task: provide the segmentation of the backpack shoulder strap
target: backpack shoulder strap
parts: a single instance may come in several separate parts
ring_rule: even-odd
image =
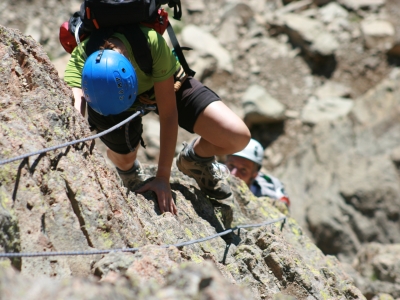
[[[169,23],[167,27],[167,31],[173,47],[175,52],[178,57],[178,59],[186,74],[190,76],[194,76],[195,75],[195,71],[191,70],[186,60],[182,51],[182,48],[179,43],[177,39],[173,29],[170,23]]]
[[[86,47],[85,52],[87,56],[89,56],[96,51],[100,49],[98,48],[103,45],[108,38],[110,38],[115,31],[112,29],[98,29],[100,30],[95,30],[90,34],[90,38],[86,45]]]
[[[150,75],[152,74],[153,59],[151,53],[150,46],[145,35],[140,28],[139,24],[133,24],[125,27],[118,29],[118,31],[124,34],[131,46],[134,57],[139,67],[145,74]]]

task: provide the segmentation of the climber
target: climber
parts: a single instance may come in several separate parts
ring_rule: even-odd
[[[260,172],[264,153],[264,149],[258,141],[251,139],[248,145],[243,150],[227,156],[226,164],[229,169],[231,174],[243,180],[255,196],[260,197],[265,196],[282,201],[289,207],[290,205],[290,201],[284,189],[284,187],[280,180],[275,177]]]
[[[145,74],[139,67],[132,52],[132,48],[124,34],[116,33],[106,40],[101,50],[92,53],[85,61],[83,52],[90,37],[82,42],[81,47],[74,48],[66,69],[64,78],[68,85],[72,87],[75,102],[74,106],[83,114],[88,103],[88,122],[99,132],[103,131],[124,120],[135,112],[137,107],[142,104],[156,104],[160,120],[160,153],[156,177],[135,191],[139,193],[151,190],[156,194],[161,212],[177,213],[169,182],[171,169],[176,147],[178,125],[186,130],[200,135],[189,144],[185,144],[176,161],[178,169],[185,174],[195,179],[200,188],[207,196],[217,199],[225,199],[232,193],[225,177],[218,176],[221,165],[216,162],[215,155],[225,155],[243,149],[250,139],[250,133],[245,123],[223,103],[218,95],[191,76],[182,76],[182,68],[161,34],[147,27],[140,27],[148,42],[153,60],[152,70],[151,74]],[[142,136],[142,117],[137,117],[126,126],[105,135],[101,139],[107,147],[107,156],[114,164],[125,186],[132,190],[143,178],[142,166],[136,158],[140,143],[144,147]],[[181,80],[182,86],[176,91],[173,84],[176,80]],[[122,76],[124,89],[114,85]],[[153,93],[145,93],[154,88]],[[135,94],[135,84],[137,84],[137,93]],[[121,103],[121,94],[125,95]]]

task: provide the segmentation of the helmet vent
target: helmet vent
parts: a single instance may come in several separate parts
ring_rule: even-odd
[[[99,63],[103,54],[104,50],[100,50],[96,58],[96,63]]]
[[[125,73],[126,73],[126,69],[124,68],[122,68],[122,72]]]

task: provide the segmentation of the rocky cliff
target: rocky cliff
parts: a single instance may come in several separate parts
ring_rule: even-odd
[[[326,255],[334,255],[367,299],[400,297],[399,258],[400,201],[399,196],[399,104],[400,10],[397,0],[182,0],[183,16],[182,23],[171,20],[182,44],[194,48],[186,56],[197,77],[219,94],[225,102],[247,122],[254,136],[266,148],[263,168],[284,182],[292,202],[291,215],[301,228]],[[80,0],[36,0],[22,1],[3,0],[0,4],[0,23],[8,28],[18,28],[25,34],[2,39],[1,84],[2,97],[0,131],[1,159],[89,135],[85,120],[67,109],[71,100],[69,91],[58,78],[44,52],[49,56],[61,77],[68,57],[58,43],[58,26],[79,8]],[[5,230],[1,237],[5,251],[21,251],[101,249],[107,239],[93,238],[93,232],[105,233],[114,219],[107,220],[110,213],[99,204],[100,214],[80,206],[81,200],[92,193],[97,200],[115,193],[92,191],[92,181],[97,180],[102,186],[117,185],[112,168],[86,163],[91,158],[96,157],[103,162],[101,142],[92,152],[90,142],[1,167],[1,188],[7,199],[30,199],[22,206],[36,217],[27,217],[17,205],[3,211],[2,225]],[[67,215],[63,209],[55,209],[57,218],[45,212],[47,206],[34,204],[48,199],[51,208],[58,198],[71,201],[73,216],[69,222],[77,229],[69,231],[78,245],[74,249],[66,240],[55,242],[56,248],[38,233],[52,230],[54,236],[69,236],[49,225]],[[149,147],[139,153],[140,162],[149,163],[149,171],[157,161],[159,144],[158,118],[150,113],[144,120],[144,139]],[[214,217],[203,218],[211,225],[210,230],[220,231],[227,226],[265,220],[265,216],[253,215],[246,209],[248,219],[235,221],[235,212],[219,207]],[[55,274],[94,274],[103,278],[102,271],[96,271],[77,260],[68,258],[74,272],[64,271]],[[140,231],[127,232],[127,242],[118,242],[113,228],[114,247],[133,247],[132,235],[141,240]],[[37,264],[38,259],[12,260],[14,266],[26,274],[30,264]],[[201,196],[195,188],[188,193],[180,192],[194,204]],[[53,267],[59,270],[67,258],[55,262],[47,261],[46,273]],[[18,222],[30,225],[31,219],[36,220],[34,232],[21,230]],[[59,170],[73,169],[70,165],[80,168],[75,175],[59,176]],[[245,196],[235,198],[241,208],[253,203]],[[178,136],[179,142],[193,138],[181,129]],[[84,213],[102,221],[101,225],[93,225]],[[190,186],[194,184],[175,172],[175,176]],[[120,227],[123,237],[126,231],[132,219]],[[42,243],[36,249],[30,240],[31,236]],[[12,281],[25,282],[14,275],[4,275]],[[248,281],[257,277],[247,275],[235,282]],[[75,188],[79,181],[75,177],[86,184],[82,190]],[[161,287],[176,289],[163,280]],[[99,279],[81,284],[88,288]],[[30,190],[39,191],[41,196],[31,196]],[[86,157],[83,163],[73,155]],[[87,256],[79,259],[90,262],[92,257]],[[202,208],[195,208],[196,214],[201,215]],[[209,202],[209,214],[215,207]],[[43,160],[49,165],[42,170]],[[186,235],[176,235],[184,241]],[[15,35],[7,30],[5,36]],[[171,242],[158,240],[158,244]],[[267,292],[269,298],[275,292]],[[41,49],[32,39],[41,44]],[[112,211],[114,206],[105,206]]]
[[[135,253],[114,252],[103,255],[32,257],[1,259],[0,292],[6,299],[52,299],[56,296],[68,299],[324,299],[364,299],[363,295],[343,269],[341,263],[333,256],[325,256],[304,233],[295,220],[288,217],[283,229],[279,222],[264,227],[242,229],[220,238],[182,247],[162,247],[166,245],[208,236],[240,224],[252,224],[276,219],[288,214],[286,208],[266,198],[254,198],[244,184],[234,178],[230,179],[235,195],[224,203],[214,202],[204,197],[194,182],[174,170],[171,185],[179,212],[177,216],[160,214],[153,193],[136,194],[121,187],[113,170],[109,168],[100,152],[88,142],[2,165],[0,171],[1,228],[0,243],[1,251],[10,253],[23,252],[81,251],[140,247]],[[77,113],[71,104],[71,92],[59,77],[41,46],[18,31],[0,27],[0,127],[0,159],[5,159],[90,135],[86,120]],[[154,165],[146,168],[150,181],[154,171]]]

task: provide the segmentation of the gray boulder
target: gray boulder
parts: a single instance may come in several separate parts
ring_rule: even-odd
[[[357,10],[365,8],[375,9],[383,6],[386,2],[386,0],[338,0],[338,2],[347,8],[353,10]]]
[[[242,99],[242,104],[244,111],[244,118],[245,122],[251,126],[252,124],[269,123],[279,122],[285,120],[285,109],[284,105],[280,103],[277,99],[273,98],[264,88],[258,85],[251,85],[245,92]]]
[[[228,72],[232,72],[233,70],[232,59],[229,53],[225,48],[221,46],[220,42],[211,34],[197,26],[193,25],[187,25],[183,30],[181,34],[183,43],[188,46],[194,49],[201,55],[210,55],[216,58],[219,68]]]
[[[328,97],[320,99],[311,98],[308,102],[304,107],[302,111],[301,118],[304,123],[310,124],[314,124],[325,121],[330,120],[334,120],[347,115],[351,110],[354,104],[352,100],[344,98],[336,97]]]
[[[363,246],[359,251],[352,265],[352,266],[357,273],[352,273],[358,286],[362,289],[365,295],[381,295],[381,299],[385,299],[384,296],[386,294],[387,299],[396,299],[400,297],[400,281],[399,277],[400,271],[400,244],[385,244],[371,243]]]
[[[318,99],[322,99],[331,97],[335,98],[339,97],[340,98],[346,98],[350,96],[351,92],[351,88],[341,83],[333,81],[327,81],[326,83],[315,90],[315,95]]]
[[[373,48],[382,51],[387,51],[393,48],[394,44],[395,36],[395,30],[392,24],[386,21],[380,20],[366,20],[361,23],[361,30],[364,38],[365,46],[368,48]]]
[[[312,55],[316,55],[327,56],[333,55],[339,46],[337,41],[334,36],[329,33],[321,22],[300,15],[294,14],[287,14],[282,16],[282,19],[290,37],[292,38],[293,43],[303,48]]]

